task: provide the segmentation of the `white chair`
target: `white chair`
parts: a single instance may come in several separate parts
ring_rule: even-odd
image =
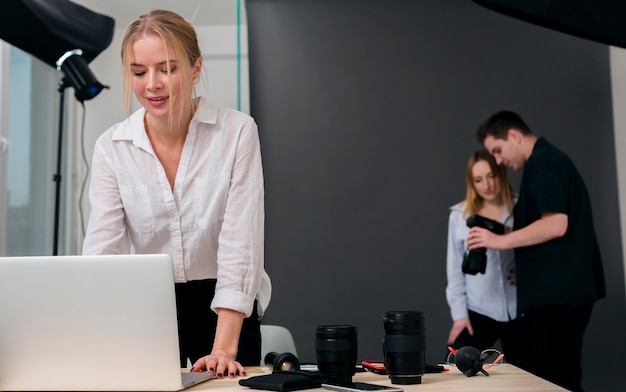
[[[275,352],[279,354],[289,352],[297,357],[296,347],[292,335],[288,329],[282,326],[274,325],[264,325],[260,325],[261,331],[262,346],[261,347],[261,366],[265,366],[264,360],[267,353],[271,352]]]

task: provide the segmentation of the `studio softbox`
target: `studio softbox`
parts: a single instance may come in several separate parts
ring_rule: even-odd
[[[88,63],[109,46],[113,38],[114,26],[114,19],[108,16],[96,13],[82,6],[67,0],[2,0],[0,16],[0,38],[30,54],[55,68],[57,60],[67,52],[76,49],[82,50],[82,58]]]
[[[626,15],[626,2],[622,0],[472,0],[476,3],[506,15],[538,25],[576,36],[605,44],[626,48],[626,25],[623,20]]]

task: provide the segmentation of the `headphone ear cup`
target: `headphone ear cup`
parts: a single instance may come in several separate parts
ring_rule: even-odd
[[[458,369],[468,377],[472,376],[481,371],[482,365],[481,354],[479,350],[473,347],[469,346],[465,346],[458,349],[455,356],[455,363]]]

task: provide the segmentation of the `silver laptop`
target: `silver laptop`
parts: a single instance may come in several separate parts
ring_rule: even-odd
[[[181,371],[180,365],[172,261],[168,255],[111,255],[107,256],[64,256],[0,257],[0,390],[95,391],[173,391],[182,389],[214,377],[212,372],[189,373]],[[183,382],[183,375],[195,379]]]

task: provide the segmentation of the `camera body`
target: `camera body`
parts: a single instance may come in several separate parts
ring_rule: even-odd
[[[478,248],[473,250],[465,252],[462,264],[462,271],[466,274],[475,275],[479,273],[485,274],[487,259],[486,252],[486,248]],[[498,222],[477,214],[469,217],[466,221],[466,223],[469,228],[476,227],[480,227],[488,230],[496,234],[502,235],[505,231],[505,226]]]

